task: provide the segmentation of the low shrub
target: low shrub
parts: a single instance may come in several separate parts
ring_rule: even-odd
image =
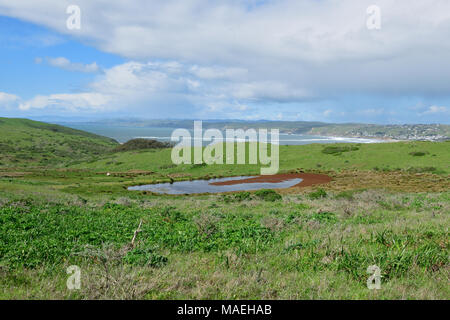
[[[345,146],[331,145],[333,146],[328,146],[323,149],[322,152],[322,153],[327,154],[331,154],[338,155],[344,152],[356,151],[360,149],[359,148],[355,146]]]
[[[282,198],[282,196],[273,190],[269,189],[263,189],[255,192],[255,196],[263,200],[268,201],[275,202],[273,201],[281,200]]]
[[[168,258],[164,256],[156,254],[153,249],[149,248],[135,248],[127,253],[124,257],[124,261],[130,265],[141,266],[148,266],[157,268],[165,266],[168,262]]]
[[[177,165],[173,164],[164,164],[166,165],[162,165],[158,168],[165,170],[163,169],[169,169],[177,167]]]
[[[309,193],[309,195],[308,195],[310,199],[314,200],[322,198],[326,198],[327,196],[327,194],[325,190],[321,188],[319,188],[319,189],[313,192]]]
[[[350,200],[354,200],[354,191],[344,191],[339,193],[334,197],[337,199],[343,199]]]
[[[240,192],[235,194],[234,197],[235,200],[238,201],[250,200],[251,198],[251,193],[249,192],[243,191],[245,192]]]
[[[130,140],[123,144],[113,149],[113,152],[122,152],[135,150],[154,149],[170,148],[173,145],[169,142],[161,142],[156,140],[137,138],[139,139],[134,139]]]
[[[424,156],[428,154],[428,152],[426,151],[417,151],[413,152],[410,152],[409,155],[414,156]]]
[[[191,169],[199,168],[207,166],[207,165],[206,163],[203,163],[199,164],[195,164],[191,165]]]
[[[337,219],[335,213],[331,212],[317,212],[319,213],[315,213],[311,216],[312,220],[314,220],[318,221],[322,223],[332,223],[337,221]]]

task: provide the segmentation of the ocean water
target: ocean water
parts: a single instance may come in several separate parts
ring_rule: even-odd
[[[93,133],[112,138],[122,143],[135,138],[142,138],[153,139],[161,141],[171,141],[171,135],[175,128],[149,127],[114,126],[112,125],[86,124],[68,124],[66,123],[63,125],[76,129],[82,130]],[[279,138],[280,145],[302,145],[314,143],[371,143],[382,142],[381,140],[356,138],[332,137],[327,137],[310,135],[296,134],[286,134],[280,133]],[[192,130],[190,130],[192,138],[194,136]],[[211,142],[203,142],[204,146]],[[270,143],[270,133],[268,139]],[[223,131],[223,135],[225,138],[225,134]]]

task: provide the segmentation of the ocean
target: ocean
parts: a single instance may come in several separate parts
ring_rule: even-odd
[[[143,127],[121,126],[112,125],[64,123],[64,125],[73,128],[112,138],[122,143],[135,138],[140,138],[153,139],[161,141],[171,141],[171,135],[175,128],[151,127]],[[382,142],[382,140],[357,138],[333,137],[328,137],[299,134],[288,134],[280,133],[279,138],[280,145],[302,145],[316,143],[373,143]],[[193,130],[188,130],[191,132],[191,136],[193,136]],[[211,142],[204,142],[204,144],[208,144]],[[268,138],[270,140],[270,134]],[[225,137],[224,131],[223,136]]]

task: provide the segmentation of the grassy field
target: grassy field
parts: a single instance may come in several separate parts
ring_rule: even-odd
[[[57,125],[50,124],[24,119],[12,119],[0,117],[0,166],[4,167],[25,166],[56,166],[60,163],[69,160],[84,158],[93,158],[102,154],[119,144],[114,140],[89,133]]]
[[[75,131],[65,132],[16,126],[17,130],[2,136],[2,148],[12,148],[1,152],[0,181],[0,299],[18,299],[266,299],[449,299],[449,250],[448,235],[450,204],[450,143],[406,142],[363,145],[354,144],[289,146],[280,147],[280,172],[304,171],[330,174],[334,181],[325,185],[276,191],[277,196],[246,192],[213,195],[167,196],[127,191],[127,185],[213,177],[258,174],[260,167],[247,165],[175,166],[170,162],[170,149],[111,152],[118,145],[111,140]],[[381,290],[369,290],[366,285],[368,267],[375,264],[381,268],[382,279]],[[68,290],[66,267],[77,264],[81,269],[81,290]],[[27,138],[29,133],[46,139],[45,147],[37,150]],[[86,145],[78,148],[79,156],[71,156],[76,146],[60,145],[61,140]],[[47,149],[52,144],[61,151],[55,156]],[[20,153],[27,153],[31,159],[18,159]],[[134,245],[132,238],[141,223]],[[52,161],[42,163],[43,154]]]

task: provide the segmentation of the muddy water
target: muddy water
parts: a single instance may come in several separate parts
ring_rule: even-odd
[[[128,190],[133,190],[148,191],[163,194],[185,194],[208,193],[216,193],[236,191],[241,191],[265,189],[273,189],[288,188],[300,184],[303,179],[296,177],[292,177],[292,179],[286,179],[282,181],[262,182],[246,182],[240,183],[239,180],[243,180],[250,181],[257,177],[253,176],[242,176],[238,177],[233,177],[205,180],[181,181],[179,182],[144,185],[129,187]]]

